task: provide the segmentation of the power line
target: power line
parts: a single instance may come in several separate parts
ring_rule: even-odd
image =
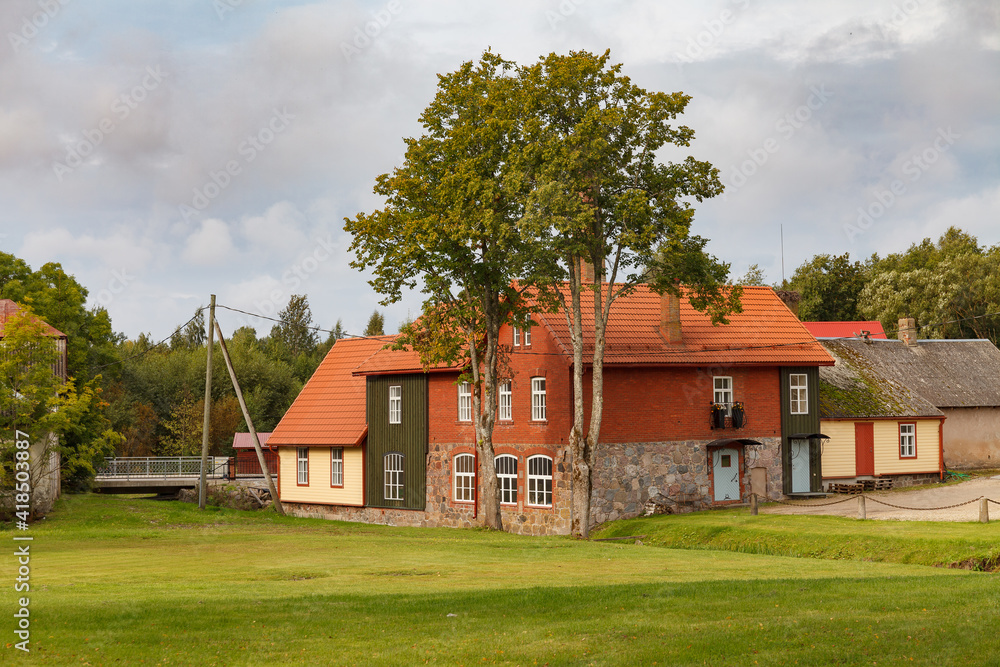
[[[147,349],[140,353],[120,360],[94,367],[94,370],[99,370],[111,366],[142,357],[148,354],[173,337],[177,330],[158,342],[149,346]],[[182,329],[199,317],[206,307],[199,307],[188,321],[177,329]]]
[[[227,306],[220,304],[216,304],[216,307],[250,316],[283,324],[291,324],[291,321],[272,317]],[[340,331],[331,330],[316,326],[305,327],[311,330],[338,335],[345,338],[357,338],[361,339],[372,338],[377,338],[381,336],[367,336],[350,334],[342,330]]]

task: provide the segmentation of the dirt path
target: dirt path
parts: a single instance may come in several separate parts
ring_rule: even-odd
[[[979,503],[975,502],[982,496],[1000,502],[1000,476],[979,478],[948,486],[914,487],[910,490],[891,492],[866,492],[866,511],[868,519],[915,521],[979,521]],[[826,498],[809,501],[792,501],[796,506],[773,503],[760,507],[761,514],[807,514],[858,517],[858,502],[857,498],[834,494]],[[963,506],[946,509],[898,509],[882,504],[879,501],[910,508],[933,508],[944,507],[969,502]],[[1000,520],[1000,504],[989,503],[990,520]],[[829,504],[839,500],[845,501],[835,504]]]

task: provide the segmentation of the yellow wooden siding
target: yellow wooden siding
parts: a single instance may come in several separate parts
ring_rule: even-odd
[[[875,475],[933,472],[939,469],[939,420],[916,419],[911,422],[901,419],[902,423],[916,423],[916,458],[899,458],[899,421],[876,421],[874,429],[875,451]]]
[[[824,478],[854,477],[856,473],[855,448],[855,426],[853,421],[832,421],[820,420],[820,431],[824,434],[830,436],[830,440],[824,442],[822,452],[822,473]]]
[[[363,492],[363,453],[360,447],[343,448],[344,486],[340,488],[331,488],[331,447],[309,447],[309,486],[297,486],[297,470],[296,447],[279,447],[281,478],[281,500],[289,502],[318,503],[346,505],[362,505],[364,501]]]

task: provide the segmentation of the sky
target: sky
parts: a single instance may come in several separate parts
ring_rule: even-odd
[[[525,65],[550,52],[606,51],[634,82],[649,90],[685,93],[693,97],[681,121],[697,133],[688,153],[719,168],[726,194],[697,205],[692,232],[711,240],[707,249],[739,276],[756,263],[774,283],[817,254],[885,255],[958,225],[988,246],[1000,243],[1000,6],[993,0],[836,0],[814,3],[789,0],[714,0],[694,2],[565,0],[487,2],[191,0],[2,0],[0,18],[0,248],[37,267],[56,261],[89,290],[88,306],[106,308],[118,333],[164,339],[216,293],[219,304],[273,317],[293,294],[307,294],[316,325],[360,334],[375,307],[385,313],[387,333],[421,310],[419,292],[382,307],[365,274],[353,269],[343,219],[381,207],[372,189],[377,177],[402,163],[405,137],[420,136],[418,117],[434,96],[438,74],[452,71],[488,49]],[[264,336],[273,323],[220,309],[223,331],[249,324]]]

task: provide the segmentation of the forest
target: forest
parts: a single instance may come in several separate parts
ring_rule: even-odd
[[[207,346],[204,307],[162,341],[149,332],[132,339],[115,331],[106,309],[87,306],[88,290],[57,263],[48,263],[35,270],[14,255],[0,252],[0,297],[14,300],[68,336],[68,371],[75,410],[64,410],[61,441],[64,463],[64,487],[86,488],[95,467],[105,455],[134,456],[195,455],[201,450]],[[921,338],[988,338],[996,344],[1000,333],[1000,245],[982,247],[976,238],[953,226],[936,240],[926,238],[902,252],[858,260],[844,255],[819,254],[801,264],[786,283],[770,286],[801,292],[799,316],[805,321],[878,320],[893,338],[899,317],[916,317]],[[345,335],[340,322],[322,329],[314,324],[307,295],[292,295],[270,330],[263,335],[248,326],[227,334],[227,344],[254,423],[258,431],[272,430],[335,341]],[[230,456],[233,433],[246,428],[218,346],[213,359],[210,453]],[[767,285],[763,272],[754,265],[737,283]],[[383,334],[384,318],[377,310],[372,315],[364,335]],[[11,420],[5,412],[0,420]]]

